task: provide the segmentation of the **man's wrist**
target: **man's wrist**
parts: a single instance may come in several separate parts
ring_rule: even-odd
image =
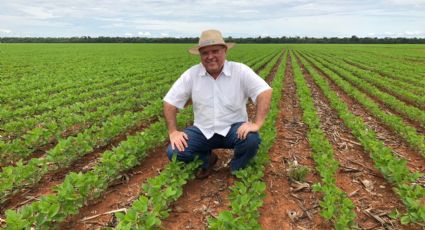
[[[258,130],[261,128],[263,123],[261,122],[255,122],[252,124],[256,125]]]
[[[177,129],[171,129],[173,130],[169,130],[168,133],[170,135],[177,131]]]

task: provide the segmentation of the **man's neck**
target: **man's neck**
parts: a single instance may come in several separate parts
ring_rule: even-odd
[[[213,73],[206,71],[216,80],[218,78],[222,71],[224,66],[218,71]]]

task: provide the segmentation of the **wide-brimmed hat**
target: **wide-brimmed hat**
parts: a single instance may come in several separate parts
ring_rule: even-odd
[[[203,31],[199,39],[199,42],[197,46],[192,47],[188,49],[189,53],[196,55],[199,55],[199,49],[203,47],[214,45],[225,45],[228,49],[232,48],[235,44],[236,43],[225,43],[225,42],[220,31],[216,30],[205,30],[207,31]]]

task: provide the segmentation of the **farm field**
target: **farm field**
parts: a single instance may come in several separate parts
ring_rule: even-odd
[[[244,63],[252,68],[272,86],[273,96],[270,113],[260,132],[262,142],[258,154],[247,168],[238,172],[236,181],[231,175],[228,166],[233,151],[215,150],[220,159],[212,175],[203,180],[194,179],[194,173],[199,164],[198,160],[188,165],[167,160],[168,135],[162,112],[162,99],[175,80],[189,67],[199,62],[198,57],[187,54],[188,44],[0,44],[0,229],[9,229],[240,229],[424,229],[425,223],[425,45],[298,45],[276,44],[264,45],[238,44],[229,51],[228,59]],[[192,109],[190,105],[178,114],[179,127],[191,125]],[[254,118],[255,106],[248,103],[249,118]]]

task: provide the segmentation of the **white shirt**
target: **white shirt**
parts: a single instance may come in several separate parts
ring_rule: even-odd
[[[246,105],[249,96],[255,104],[258,95],[264,91],[270,89],[270,86],[250,68],[244,64],[230,61],[225,61],[222,71],[216,80],[208,73],[202,63],[193,66],[182,74],[178,80],[173,85],[166,95],[163,101],[182,109],[190,97],[192,98],[194,114],[194,125],[199,128],[206,138],[210,139],[215,133],[226,136],[232,124],[238,122],[244,122],[248,120]]]

